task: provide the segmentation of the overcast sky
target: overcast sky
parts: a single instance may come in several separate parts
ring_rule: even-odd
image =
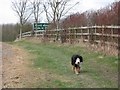
[[[70,0],[72,1],[71,5],[72,4],[76,2],[79,2],[79,4],[71,10],[71,13],[79,12],[83,12],[87,10],[93,9],[97,10],[98,9],[106,6],[112,3],[112,2],[119,1],[117,0]],[[12,6],[11,1],[12,0],[0,0],[0,24],[1,24],[5,23],[3,24],[10,23],[15,23],[19,22],[19,21],[18,17],[12,9],[11,6]],[[46,21],[44,20],[44,18],[42,22]]]

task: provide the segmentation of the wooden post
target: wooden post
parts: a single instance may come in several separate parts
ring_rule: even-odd
[[[81,27],[81,38],[83,42],[84,40],[83,33],[83,29]]]
[[[89,26],[87,30],[89,31],[87,31],[88,35],[88,43],[90,43],[90,39],[91,33],[90,34],[90,29]]]
[[[97,42],[96,37],[96,33],[97,33],[96,29],[97,29],[95,24],[95,28],[94,37],[94,43],[93,41],[94,45],[94,47],[95,45],[97,49],[97,47],[96,40]]]
[[[75,43],[76,41],[76,26],[73,31],[73,38],[72,42]]]
[[[19,39],[21,40],[22,36],[22,29],[20,27],[20,35]]]
[[[19,39],[21,40],[22,36],[22,30],[23,26],[24,25],[20,24],[20,35]]]
[[[105,29],[103,25],[102,27],[102,40],[103,52],[105,52],[105,44],[104,31]]]
[[[96,40],[96,35],[97,31],[96,30],[96,25],[94,29],[95,30],[94,35],[94,43]]]
[[[76,28],[75,33],[75,39],[78,44],[78,39],[77,32],[78,28]]]
[[[113,31],[112,27],[111,26],[110,33],[110,37],[109,41],[108,52],[111,46],[111,43],[113,43],[113,39],[112,41],[113,37],[112,39]]]
[[[113,28],[111,26],[111,40],[112,44],[114,42],[113,39],[114,41],[113,37],[114,31],[113,33]]]
[[[72,44],[72,34],[73,36],[72,30],[74,29],[70,29],[70,44]]]
[[[70,42],[70,35],[71,37],[70,32],[70,28],[68,29],[69,31],[69,44]]]

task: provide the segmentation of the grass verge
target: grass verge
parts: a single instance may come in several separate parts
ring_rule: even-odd
[[[105,56],[102,54],[95,52],[88,51],[86,48],[78,46],[68,45],[64,45],[52,43],[37,43],[30,41],[23,40],[18,42],[12,43],[12,44],[20,46],[27,50],[35,58],[31,59],[34,62],[33,67],[42,71],[44,71],[45,76],[46,74],[46,79],[43,81],[41,83],[41,81],[34,87],[40,87],[59,88],[100,88],[117,88],[118,86],[118,61],[117,57],[111,56]],[[71,56],[76,53],[83,56],[84,62],[82,66],[82,70],[80,74],[81,75],[76,75],[71,71],[71,67],[70,60]]]

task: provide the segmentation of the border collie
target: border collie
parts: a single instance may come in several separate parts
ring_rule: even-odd
[[[80,68],[82,67],[80,67],[83,61],[83,57],[79,55],[73,55],[71,58],[71,63],[73,67],[72,66],[72,70],[73,70],[75,74],[79,74],[80,72]]]

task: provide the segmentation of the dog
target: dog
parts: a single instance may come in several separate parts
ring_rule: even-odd
[[[73,55],[71,58],[71,60],[72,70],[73,70],[75,74],[79,74],[80,72],[81,65],[83,62],[83,57],[79,55],[75,54],[77,55]]]

